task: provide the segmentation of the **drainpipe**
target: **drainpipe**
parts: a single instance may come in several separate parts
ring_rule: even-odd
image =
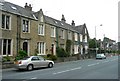
[[[56,45],[58,48],[58,27],[56,27]]]
[[[20,48],[20,37],[21,27],[20,29],[21,25],[21,16],[17,15],[17,39],[16,37],[17,41],[17,45],[16,43],[17,47],[16,45],[17,49],[15,50],[17,51],[17,55],[18,55]]]

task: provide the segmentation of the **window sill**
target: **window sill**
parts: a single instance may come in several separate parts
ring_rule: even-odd
[[[55,36],[50,36],[53,38],[55,38]]]
[[[39,55],[47,55],[45,54],[36,54]]]
[[[38,36],[46,36],[43,34],[38,34]]]

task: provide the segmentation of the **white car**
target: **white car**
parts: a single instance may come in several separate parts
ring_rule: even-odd
[[[15,61],[14,66],[15,64],[15,68],[19,69],[23,69],[32,70],[35,68],[46,67],[52,68],[54,64],[54,62],[50,60],[47,60],[40,56],[30,56],[26,57],[21,60]]]
[[[96,59],[106,59],[106,56],[102,53],[103,54],[98,54],[96,55]]]

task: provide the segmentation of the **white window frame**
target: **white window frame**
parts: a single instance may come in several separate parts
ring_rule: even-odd
[[[74,45],[74,54],[80,53],[79,52],[79,45]]]
[[[43,22],[43,17],[42,15],[40,21]]]
[[[3,29],[2,26],[2,17],[1,20],[1,29],[6,30],[12,30],[11,29],[11,15],[6,14],[8,15],[5,14],[1,14],[5,16],[4,27]],[[7,29],[6,26],[6,17],[9,16],[9,28]]]
[[[72,40],[72,32],[69,31],[68,34],[68,39],[71,40]]]
[[[83,55],[83,46],[81,44],[80,49],[81,55]]]
[[[44,42],[38,42],[38,55],[46,55],[46,50],[45,52],[46,47],[46,43]],[[41,46],[40,47],[40,45],[41,45]],[[43,45],[45,46],[42,46]],[[43,47],[44,47],[44,48],[43,49]]]
[[[78,34],[76,33],[74,33],[74,40],[77,41],[78,41]]]
[[[51,26],[51,37],[56,37],[56,28],[53,26]]]
[[[65,39],[65,30],[62,29],[61,32],[61,38],[64,39]]]
[[[87,32],[86,27],[85,29],[85,35]]]
[[[13,40],[11,39],[6,39],[7,40],[6,49],[6,54],[4,55],[3,52],[3,44],[5,39],[0,39],[2,40],[2,50],[1,51],[2,55],[1,53],[2,56],[8,56],[6,55],[10,56],[14,56],[11,54],[13,54],[13,50],[12,52],[13,48]],[[10,51],[10,54],[7,54],[8,50],[8,40],[11,40],[10,49],[11,47]]]
[[[80,34],[80,42],[83,42],[83,36],[84,35]]]
[[[30,20],[26,19],[23,18],[22,21],[22,32],[25,33],[30,33]],[[26,31],[27,30],[23,31],[24,26],[23,28],[23,21],[25,21],[25,26],[26,24],[27,20],[28,22],[28,32]],[[25,27],[25,28],[26,28],[27,27]]]
[[[38,35],[40,35],[44,36],[45,34],[45,25],[43,24],[39,24],[38,27]],[[41,29],[42,29],[42,30],[41,31]]]
[[[85,42],[87,42],[87,35],[85,35]]]

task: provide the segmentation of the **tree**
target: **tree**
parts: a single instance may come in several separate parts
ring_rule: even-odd
[[[96,48],[96,44],[97,44],[97,48],[100,48],[100,45],[95,38],[93,39],[89,39],[89,48]]]
[[[71,40],[67,40],[66,43],[66,50],[67,54],[71,55],[70,54],[72,41]]]
[[[100,44],[95,38],[93,39],[89,39],[89,54],[92,54],[90,55],[95,56],[96,52],[96,48],[95,50],[96,47],[96,43],[97,45],[98,50],[99,48],[98,53],[101,53]]]

